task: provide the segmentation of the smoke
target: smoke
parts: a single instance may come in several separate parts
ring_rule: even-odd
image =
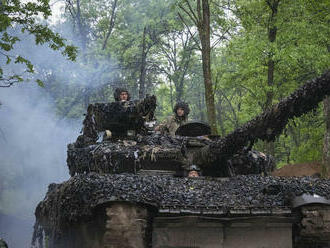
[[[87,53],[83,54],[81,48],[76,62],[69,61],[58,51],[51,50],[47,44],[36,46],[34,37],[26,33],[22,34],[19,26],[15,26],[11,30],[7,30],[10,34],[16,36],[20,39],[8,53],[13,58],[19,55],[30,60],[35,67],[35,74],[25,73],[26,68],[25,64],[6,63],[6,60],[0,60],[0,66],[4,72],[3,76],[7,78],[14,74],[21,75],[25,81],[8,88],[0,88],[0,237],[7,241],[10,248],[30,247],[34,221],[34,212],[37,205],[44,197],[50,183],[59,183],[69,178],[69,174],[66,164],[66,154],[67,144],[74,142],[79,133],[82,125],[81,123],[86,104],[101,98],[105,101],[112,95],[111,88],[117,83],[113,81],[120,72],[114,59],[102,54]],[[70,23],[58,22],[54,28],[63,37],[68,39],[67,43],[76,45],[81,43],[76,39]],[[37,78],[45,81],[45,88],[41,88],[34,82]],[[71,116],[81,118],[78,120],[65,118]],[[90,100],[88,94],[95,94]],[[55,113],[60,113],[59,117]]]
[[[21,248],[30,247],[34,222],[34,212],[37,205],[44,197],[50,183],[59,183],[70,178],[66,163],[66,154],[67,144],[74,142],[80,131],[84,109],[79,102],[75,103],[80,107],[75,116],[82,117],[78,120],[65,118],[65,114],[57,117],[56,113],[61,112],[58,108],[58,102],[68,100],[67,104],[60,103],[69,110],[75,109],[71,102],[77,99],[81,101],[80,97],[69,95],[73,92],[87,88],[94,88],[107,82],[111,76],[111,62],[97,61],[89,57],[87,63],[69,61],[57,51],[50,50],[46,45],[38,46],[34,45],[34,38],[28,35],[16,33],[21,41],[17,43],[11,52],[12,56],[20,55],[28,59],[35,65],[36,73],[32,75],[24,74],[25,66],[11,63],[7,65],[2,61],[0,66],[8,75],[17,74],[22,74],[25,81],[8,88],[0,88],[0,237],[6,240],[10,248]],[[45,88],[41,88],[34,81],[37,77],[46,83]],[[55,76],[54,80],[46,81],[49,75]],[[101,70],[108,71],[105,76]],[[96,77],[96,73],[101,78]],[[28,83],[26,79],[31,79]],[[67,90],[69,86],[71,91]]]
[[[66,147],[68,143],[73,142],[79,133],[80,121],[59,120],[54,113],[54,108],[51,102],[45,96],[43,89],[34,84],[28,84],[0,90],[0,98],[1,102],[0,113],[0,126],[1,130],[0,141],[0,211],[7,216],[7,220],[14,219],[19,224],[18,218],[30,224],[31,233],[34,219],[34,211],[38,202],[42,200],[46,192],[48,185],[53,182],[60,182],[69,178],[69,174],[66,165]],[[4,216],[0,216],[0,237],[2,237],[10,243],[17,242],[9,247],[28,247],[31,236],[25,241],[27,246],[21,246],[23,242],[16,240],[23,235],[17,232],[16,227],[8,228],[11,224],[9,223],[4,224]],[[9,218],[8,216],[14,216],[15,218]],[[20,245],[16,245],[18,241]]]

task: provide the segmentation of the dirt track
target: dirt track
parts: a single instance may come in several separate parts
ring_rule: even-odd
[[[295,164],[289,164],[284,166],[279,169],[275,170],[272,174],[274,176],[280,176],[287,177],[294,176],[298,177],[307,176],[318,176],[318,178],[321,174],[321,163],[319,162],[309,162],[311,163]]]

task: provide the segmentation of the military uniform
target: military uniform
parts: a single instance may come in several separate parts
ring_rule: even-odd
[[[114,97],[115,101],[121,101],[120,98],[120,94],[124,92],[128,93],[127,94],[127,101],[130,101],[131,97],[130,94],[126,88],[116,88],[114,92]]]
[[[175,133],[178,128],[188,122],[188,115],[190,111],[188,104],[182,101],[178,101],[180,102],[177,102],[173,109],[173,115],[168,117],[167,119],[160,124],[157,128],[162,134],[168,134],[171,136],[175,136]],[[178,116],[177,112],[179,108],[184,109],[183,116]]]
[[[178,128],[182,125],[188,122],[187,121],[185,118],[179,117],[175,114],[173,115],[168,117],[165,121],[160,124],[160,131],[164,134],[168,134],[171,136],[175,136],[175,133]]]

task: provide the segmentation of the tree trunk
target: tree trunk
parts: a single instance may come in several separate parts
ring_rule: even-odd
[[[221,136],[225,136],[225,130],[223,117],[222,110],[221,102],[221,98],[217,100],[219,101],[217,105],[218,121],[220,128],[221,132]]]
[[[324,108],[324,115],[326,127],[324,138],[323,155],[323,163],[322,172],[323,176],[329,176],[330,168],[330,97],[326,97],[323,102]]]
[[[276,38],[277,28],[275,24],[277,15],[278,5],[280,0],[266,0],[266,1],[268,5],[271,10],[270,23],[268,29],[268,39],[270,43],[271,43],[275,42]],[[270,51],[269,56],[268,64],[267,83],[269,87],[273,87],[274,85],[274,79],[275,63],[273,59],[274,53],[273,51]],[[274,95],[273,90],[269,90],[266,94],[266,101],[264,111],[272,106],[273,102]],[[275,151],[275,145],[273,141],[269,142],[265,142],[265,149],[266,153],[273,155],[274,155]]]
[[[194,11],[188,0],[184,0],[185,4],[187,5],[188,9],[179,4],[179,6],[189,17],[191,21],[193,21],[197,28],[201,43],[200,49],[202,53],[202,62],[204,82],[205,92],[205,97],[207,113],[208,121],[211,127],[211,134],[217,134],[215,107],[214,94],[213,86],[211,78],[211,58],[210,53],[211,49],[210,40],[210,17],[209,0],[197,0],[196,5],[196,11]],[[180,19],[184,21],[181,15],[179,14]],[[194,36],[191,34],[192,38]]]
[[[182,71],[177,83],[175,84],[176,86],[176,100],[178,101],[182,100],[182,98],[184,91],[184,78],[187,72],[190,60],[190,56],[191,52],[190,53],[187,60],[187,58],[182,58],[186,60],[183,67],[183,71]]]
[[[170,96],[171,108],[172,110],[174,106],[174,102],[173,99],[174,101],[173,96],[173,87],[171,79],[169,77],[170,89]]]
[[[80,39],[83,53],[86,52],[86,48],[87,44],[86,35],[87,37],[85,30],[81,17],[80,0],[77,0],[77,23],[79,31]]]
[[[139,99],[143,99],[145,95],[145,83],[146,65],[146,27],[144,27],[142,43],[141,63],[140,77],[139,82]]]
[[[200,87],[198,87],[198,107],[200,116],[200,120],[203,121],[205,121],[204,113],[203,108],[203,101],[204,103],[203,95],[201,91]]]
[[[212,134],[217,134],[216,119],[215,109],[214,92],[211,77],[211,64],[210,53],[211,49],[210,44],[210,15],[209,4],[208,0],[202,0],[202,21],[198,27],[199,34],[201,42],[202,50],[202,57],[203,71],[205,91],[205,96],[207,112],[208,119],[211,129]],[[197,1],[198,5],[200,5],[200,0]]]
[[[110,19],[109,28],[105,39],[103,44],[102,49],[103,50],[105,49],[109,38],[112,32],[115,22],[116,15],[115,11],[116,13],[117,1],[119,0],[114,0],[114,2],[112,6],[112,10]]]

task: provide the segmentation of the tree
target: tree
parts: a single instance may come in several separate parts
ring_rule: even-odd
[[[59,34],[54,32],[45,24],[41,24],[38,20],[38,16],[41,15],[46,19],[51,15],[49,0],[41,0],[30,2],[31,1],[25,2],[14,0],[0,0],[0,56],[7,60],[5,63],[0,64],[0,87],[9,87],[16,83],[24,81],[23,73],[34,73],[34,67],[30,60],[19,55],[14,54],[14,47],[16,43],[20,41],[18,33],[27,33],[35,37],[35,42],[37,45],[41,44],[48,43],[50,48],[54,50],[61,50],[63,55],[68,57],[71,61],[76,59],[77,50],[74,46],[66,45],[65,40]],[[12,62],[15,64],[21,64],[25,65],[24,71],[15,72],[13,73],[6,69]],[[37,79],[37,83],[42,86],[43,84],[41,80]]]
[[[324,176],[329,176],[330,168],[330,97],[328,97],[324,99],[323,103],[324,107],[325,125],[324,143],[323,148],[323,170],[322,172]]]
[[[173,12],[170,7],[171,1],[150,0],[146,1],[135,1],[127,0],[124,8],[117,11],[117,20],[118,24],[116,29],[112,32],[111,47],[109,45],[109,51],[111,51],[113,57],[117,59],[118,63],[122,69],[121,78],[126,78],[122,80],[126,86],[130,86],[134,94],[139,96],[139,98],[143,98],[146,94],[150,93],[148,90],[152,89],[151,85],[155,85],[156,82],[151,80],[158,77],[159,72],[156,59],[157,45],[161,42],[161,38],[169,33],[173,30]]]
[[[160,70],[166,75],[172,89],[172,83],[174,84],[175,92],[175,100],[178,101],[183,99],[184,94],[185,78],[189,73],[189,68],[192,63],[194,53],[197,48],[193,40],[194,37],[191,37],[189,33],[186,29],[181,30],[176,30],[172,32],[167,34],[162,37],[161,42],[158,47],[159,59],[158,58]],[[171,101],[171,105],[173,108],[173,98]]]
[[[211,76],[211,49],[210,34],[211,30],[210,23],[210,15],[209,0],[196,0],[196,11],[194,11],[189,1],[190,0],[184,0],[183,4],[179,4],[179,7],[189,16],[190,20],[194,23],[197,28],[199,35],[201,46],[200,48],[202,53],[202,61],[204,80],[205,92],[205,96],[207,111],[208,120],[211,127],[212,134],[217,134],[216,121],[215,107],[214,98],[214,93],[212,81]],[[184,21],[183,17],[181,16],[182,21]]]
[[[215,166],[214,162],[217,161],[216,165],[220,169],[230,157],[245,146],[253,144],[257,139],[272,141],[282,132],[289,120],[295,117],[299,117],[304,114],[316,108],[320,102],[330,94],[330,71],[328,70],[319,77],[309,81],[292,93],[287,97],[283,99],[277,104],[273,106],[243,125],[225,137],[218,140],[214,143],[204,147],[194,154],[194,164],[203,165],[205,168]],[[225,174],[231,174],[231,171],[226,171]]]
[[[266,3],[270,11],[269,17],[268,28],[267,26],[268,36],[268,40],[270,44],[274,43],[276,39],[277,30],[276,21],[280,0],[266,0]],[[270,50],[268,54],[267,71],[267,86],[271,89],[267,91],[266,96],[265,108],[269,108],[272,106],[273,102],[273,98],[274,92],[273,94],[272,87],[274,86],[274,82],[275,62],[274,60],[275,52],[271,50],[272,46],[271,46]],[[274,142],[266,142],[266,152],[272,155],[274,155]]]
[[[113,4],[112,5],[111,16],[110,18],[108,32],[107,30],[106,36],[104,40],[103,47],[102,45],[102,50],[104,50],[106,46],[110,36],[113,30],[115,24],[116,16],[116,12],[117,4],[118,0],[114,0]]]
[[[232,101],[240,100],[239,122],[244,122],[249,115],[253,116],[267,108],[270,104],[274,104],[287,95],[298,86],[300,82],[315,77],[328,68],[329,62],[328,48],[330,31],[327,14],[329,7],[329,1],[299,1],[267,1],[250,1],[236,0],[233,11],[241,27],[238,33],[234,35],[225,49],[226,51],[223,55],[227,63],[223,63],[221,81],[228,88],[239,89]],[[286,161],[294,162],[310,153],[317,154],[322,140],[319,139],[323,126],[319,122],[321,110],[317,110],[315,115],[302,116],[299,120],[291,121],[284,135],[280,136],[275,145],[275,155],[278,161],[289,154],[290,158],[286,157]],[[261,145],[257,144],[259,149],[264,149]],[[307,147],[306,143],[313,144]],[[315,132],[309,132],[314,128]],[[283,146],[288,148],[284,151]],[[307,127],[306,120],[310,128]]]

